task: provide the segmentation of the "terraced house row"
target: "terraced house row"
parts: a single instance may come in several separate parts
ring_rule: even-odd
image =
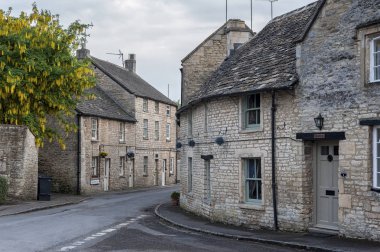
[[[256,228],[266,228],[297,231],[313,231],[338,233],[342,236],[380,240],[380,43],[380,2],[376,0],[321,0],[273,19],[265,28],[255,35],[240,20],[230,20],[203,42],[182,61],[182,106],[177,113],[180,120],[181,190],[181,207],[214,220]]]
[[[136,58],[134,54],[129,55],[129,59],[125,61],[125,67],[118,66],[91,56],[88,49],[80,49],[77,53],[78,58],[89,57],[96,74],[96,86],[90,92],[95,95],[95,99],[81,102],[76,109],[76,123],[79,129],[77,133],[69,135],[66,140],[67,149],[62,151],[56,143],[46,143],[44,147],[39,150],[38,166],[39,172],[52,177],[54,191],[65,192],[91,193],[100,191],[119,190],[135,187],[162,185],[176,183],[177,179],[176,150],[175,146],[176,134],[176,124],[175,117],[177,105],[136,74]]]

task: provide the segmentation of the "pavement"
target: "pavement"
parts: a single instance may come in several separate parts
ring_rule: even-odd
[[[206,219],[188,212],[177,206],[173,206],[170,202],[156,206],[155,214],[169,224],[188,230],[239,240],[243,240],[271,244],[285,246],[300,249],[319,251],[362,251],[380,251],[380,243],[366,240],[350,239],[340,237],[336,235],[316,233],[296,233],[267,230],[255,230],[218,223],[213,223]]]

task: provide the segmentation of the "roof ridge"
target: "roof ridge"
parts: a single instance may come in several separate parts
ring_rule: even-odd
[[[268,24],[279,20],[299,13],[300,12],[305,11],[305,10],[310,8],[314,8],[316,4],[317,4],[322,0],[318,0],[309,4],[296,9],[289,12],[283,14],[272,19]]]

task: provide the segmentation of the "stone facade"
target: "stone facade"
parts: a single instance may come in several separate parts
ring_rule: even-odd
[[[278,226],[280,230],[305,231],[312,229],[322,230],[317,221],[317,196],[320,165],[319,156],[320,148],[328,139],[338,146],[339,163],[338,174],[333,174],[338,186],[336,231],[342,236],[375,240],[380,240],[380,217],[379,192],[373,189],[373,179],[372,126],[360,122],[371,117],[375,122],[380,121],[379,100],[380,91],[377,83],[368,83],[368,62],[369,38],[380,37],[380,17],[378,1],[340,1],[328,0],[317,2],[321,7],[303,39],[297,45],[296,62],[299,81],[293,90],[275,91],[275,159]],[[260,127],[250,131],[244,130],[243,101],[246,94],[233,95],[195,102],[180,111],[181,170],[181,207],[214,220],[256,228],[274,228],[274,216],[272,188],[272,162],[271,129],[272,93],[260,91],[260,106],[261,120]],[[244,161],[248,158],[258,159],[261,165],[262,179],[262,198],[258,203],[247,202],[245,192]],[[324,125],[321,131],[316,127],[314,119],[320,113],[324,118]],[[187,78],[189,83],[197,72],[189,70]],[[206,174],[208,161],[210,165],[210,175]],[[216,139],[222,137],[224,141],[218,145]],[[195,87],[198,82],[198,75],[194,79]],[[195,146],[190,147],[190,140],[195,142]],[[303,138],[307,133],[312,139]],[[341,133],[345,137],[335,137]],[[330,133],[336,136],[329,138]]]
[[[38,172],[38,150],[35,144],[35,139],[33,135],[27,127],[11,125],[0,125],[0,175],[7,179],[9,186],[8,196],[25,200],[33,200],[37,198]]]
[[[252,31],[247,27],[243,21],[239,20],[230,20],[221,27],[204,41],[188,55],[182,60],[182,88],[181,99],[182,105],[186,105],[189,101],[191,97],[197,94],[197,92],[203,83],[210,77],[213,72],[236,47],[248,41],[253,35]]]
[[[132,71],[134,68],[127,70],[107,62],[97,59],[93,59],[93,63],[97,82],[96,88],[92,90],[97,98],[92,101],[84,101],[77,106],[77,114],[76,123],[80,132],[70,134],[66,139],[66,150],[61,150],[56,143],[46,143],[40,154],[40,172],[53,177],[53,191],[71,193],[76,192],[86,194],[102,191],[114,190],[121,190],[131,187],[139,187],[172,184],[177,182],[176,165],[176,122],[175,118],[176,108],[175,104],[152,87]],[[125,141],[120,141],[120,123],[124,123]],[[93,140],[93,120],[97,121],[97,138]],[[148,120],[148,138],[144,139],[144,120]],[[155,121],[159,124],[159,138],[155,139]],[[170,136],[166,137],[166,126],[170,124]],[[135,93],[146,92],[147,96],[143,97]],[[101,152],[107,153],[107,157],[100,157]],[[144,99],[147,103],[147,112],[144,107]],[[144,157],[147,157],[147,163],[144,167]],[[156,103],[159,107],[156,113]],[[162,169],[166,164],[166,169]]]

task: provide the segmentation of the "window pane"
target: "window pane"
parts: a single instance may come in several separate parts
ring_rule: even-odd
[[[321,155],[329,155],[329,146],[321,146]]]
[[[334,146],[334,155],[337,156],[339,155],[339,146]]]
[[[250,108],[255,108],[255,97],[254,95],[249,95],[251,96],[248,96],[247,106],[248,110]]]
[[[380,78],[380,67],[378,66],[374,68],[374,78],[375,80],[379,80]]]
[[[256,96],[256,108],[260,108],[260,96],[258,93]]]
[[[380,173],[377,173],[377,185],[374,185],[379,188],[380,186]]]
[[[374,53],[374,66],[379,66],[380,64],[380,52],[376,52],[378,53]]]
[[[374,52],[380,52],[380,39],[376,40],[374,42]]]
[[[259,117],[259,111],[255,110],[251,111],[247,111],[247,121],[248,125],[260,124]]]
[[[257,199],[260,200],[262,199],[262,182],[261,181],[257,181],[257,188],[258,186],[257,190],[258,194]]]
[[[379,159],[380,155],[380,143],[378,143],[377,146],[377,156]]]

